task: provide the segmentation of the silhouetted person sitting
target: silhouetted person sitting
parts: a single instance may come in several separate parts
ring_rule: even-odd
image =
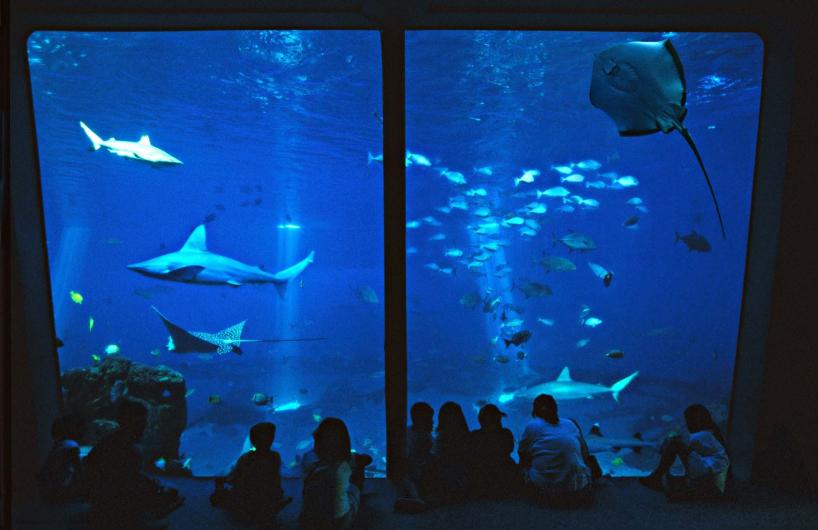
[[[52,447],[37,477],[38,487],[42,499],[47,503],[55,503],[82,500],[87,496],[84,490],[79,441],[84,433],[84,423],[80,417],[73,415],[57,417],[52,424]]]
[[[640,483],[652,489],[665,491],[670,500],[718,498],[724,493],[728,476],[730,463],[727,453],[725,440],[706,407],[698,403],[688,407],[684,412],[687,429],[690,434],[688,441],[681,435],[670,437],[662,445],[659,465],[650,475],[640,478]],[[686,471],[685,477],[671,477],[669,471],[678,456]]]
[[[227,477],[216,479],[216,491],[212,494],[210,499],[213,506],[223,507],[240,520],[264,527],[273,525],[277,513],[292,501],[292,497],[284,498],[281,483],[280,469],[281,461],[279,453],[271,450],[276,435],[276,427],[273,423],[265,422],[254,425],[250,430],[249,437],[254,449],[242,454]],[[226,490],[225,484],[232,486]]]
[[[474,493],[481,497],[502,498],[514,496],[520,489],[522,477],[518,466],[511,457],[514,447],[514,437],[510,430],[502,426],[502,417],[507,416],[492,404],[486,404],[479,410],[478,417],[480,428],[471,432],[470,437],[470,444],[473,455]]]
[[[438,415],[437,435],[434,440],[432,452],[433,460],[431,465],[427,501],[434,505],[461,500],[466,497],[471,487],[471,454],[469,444],[469,429],[460,405],[451,401],[443,404],[439,410]]]
[[[572,507],[592,501],[592,472],[586,463],[590,458],[581,431],[574,421],[558,417],[557,404],[551,395],[541,394],[533,401],[532,419],[526,427],[519,443],[518,454],[525,484],[529,493],[536,499],[555,506]]]
[[[425,510],[427,506],[423,499],[427,492],[430,479],[433,441],[432,435],[434,418],[434,409],[427,402],[417,402],[411,407],[410,412],[412,422],[407,431],[406,454],[404,476],[401,482],[402,497],[396,500],[394,507],[396,512],[420,512]]]
[[[347,529],[351,527],[359,510],[361,492],[364,480],[364,469],[373,459],[368,455],[352,453],[349,433],[346,426],[342,420],[330,417],[323,420],[313,434],[316,460],[306,466],[302,494],[303,500],[300,521],[301,528],[314,529]]]
[[[92,506],[89,516],[89,526],[93,529],[134,529],[141,528],[152,519],[163,517],[181,505],[183,500],[175,489],[163,487],[159,482],[142,473],[142,459],[141,452],[137,445],[145,431],[147,420],[147,409],[141,402],[124,398],[119,404],[117,419],[119,425],[118,429],[102,438],[84,460],[89,494]]]

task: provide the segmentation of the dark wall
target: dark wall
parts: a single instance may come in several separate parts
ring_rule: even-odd
[[[780,234],[780,249],[777,261],[770,328],[766,346],[766,358],[761,399],[761,409],[754,463],[754,478],[793,490],[808,490],[818,495],[818,349],[818,273],[818,248],[815,231],[818,227],[818,112],[818,57],[816,13],[813,0],[783,2],[787,10],[803,25],[800,31],[796,67],[797,84],[794,97]],[[15,493],[19,495],[33,489],[32,478],[42,450],[48,446],[48,440],[36,433],[47,432],[50,419],[56,412],[58,401],[54,368],[46,359],[30,359],[23,353],[33,346],[29,342],[49,342],[51,338],[27,337],[21,332],[24,316],[23,295],[43,286],[22,285],[7,252],[3,253],[3,264],[13,275],[3,294],[5,304],[11,299],[11,323],[13,345],[3,340],[4,359],[11,359],[14,376],[10,383],[14,409],[11,423],[3,416],[3,426],[12,430],[11,444],[15,450]],[[34,401],[47,402],[47,406],[32,410]],[[15,247],[6,237],[4,243],[6,251]],[[8,472],[8,458],[3,458],[4,472]],[[50,351],[50,346],[33,348],[38,351]],[[8,356],[7,346],[17,357]]]
[[[754,462],[754,478],[793,491],[808,491],[818,496],[818,302],[818,177],[818,113],[816,109],[818,90],[818,52],[816,8],[806,3],[801,20],[804,25],[799,33],[796,75],[787,169],[785,178],[780,237],[767,346],[759,425]]]

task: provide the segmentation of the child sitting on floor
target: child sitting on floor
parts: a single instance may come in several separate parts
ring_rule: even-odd
[[[687,408],[684,413],[687,429],[690,434],[689,441],[678,435],[667,439],[661,449],[661,459],[656,469],[649,476],[640,478],[640,483],[652,489],[660,491],[664,490],[670,500],[679,500],[697,498],[719,498],[725,491],[730,462],[727,454],[725,441],[706,407],[697,403]],[[685,477],[670,477],[668,473],[678,455],[686,470]]]
[[[281,486],[280,466],[281,462],[279,453],[271,450],[277,428],[273,423],[265,422],[254,425],[250,430],[249,437],[254,449],[242,454],[227,477],[217,478],[215,482],[216,490],[210,497],[211,505],[225,508],[237,518],[258,524],[273,524],[276,514],[292,501],[291,497],[284,498]],[[231,486],[228,490],[225,484]]]
[[[69,502],[76,500],[80,500],[86,496],[82,489],[81,479],[82,475],[79,441],[82,437],[84,432],[84,425],[80,417],[74,416],[63,416],[55,419],[52,425],[52,436],[53,444],[44,464],[37,476],[38,488],[43,501],[47,503]]]
[[[411,513],[424,511],[427,507],[424,498],[428,490],[432,457],[431,452],[433,445],[434,409],[427,402],[417,402],[412,405],[410,411],[412,422],[407,431],[407,440],[404,478],[400,481],[401,495],[394,504],[394,511],[401,513]]]

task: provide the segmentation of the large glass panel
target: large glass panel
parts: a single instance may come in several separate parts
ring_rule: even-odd
[[[655,451],[629,449],[642,444],[634,434],[653,444],[684,427],[681,411],[694,401],[707,405],[722,428],[727,418],[741,304],[759,108],[763,44],[754,34],[501,31],[414,31],[407,35],[407,220],[408,372],[409,404],[424,399],[436,408],[449,399],[461,404],[472,428],[477,428],[476,411],[484,402],[496,403],[509,415],[504,421],[518,439],[530,415],[532,399],[541,392],[555,395],[562,415],[578,420],[586,432],[597,422],[605,438],[588,437],[605,470],[616,475],[639,475],[657,462]],[[713,182],[727,231],[722,240],[717,214],[694,152],[677,129],[684,123]],[[630,45],[601,53],[631,41],[648,41],[653,45]],[[668,131],[629,137],[658,126]],[[598,76],[592,89],[595,58]],[[669,38],[672,48],[659,42]]]
[[[111,429],[115,400],[127,394],[150,404],[151,422],[144,443],[148,460],[168,469],[183,465],[198,475],[221,474],[248,445],[246,432],[257,421],[277,423],[276,449],[282,453],[283,474],[298,473],[297,457],[311,447],[311,432],[323,417],[340,416],[349,424],[354,448],[373,454],[378,469],[384,469],[383,375],[383,296],[382,165],[367,162],[367,152],[381,153],[381,72],[379,34],[369,31],[202,31],[194,32],[36,32],[28,42],[56,331],[63,344],[59,357],[68,409],[86,414],[89,444]]]

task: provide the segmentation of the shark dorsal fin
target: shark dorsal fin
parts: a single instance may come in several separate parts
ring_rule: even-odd
[[[568,367],[565,367],[558,376],[557,381],[572,381]]]
[[[148,135],[143,135],[138,142],[139,144],[149,146],[151,145],[151,143]]]
[[[195,228],[181,249],[183,251],[206,251],[206,236],[205,225],[201,224]]]

